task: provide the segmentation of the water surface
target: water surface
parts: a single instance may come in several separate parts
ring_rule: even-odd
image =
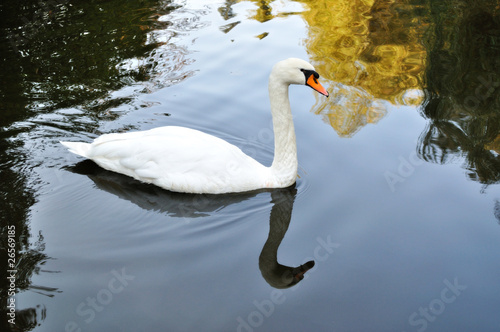
[[[2,192],[2,252],[7,254],[9,229],[15,228],[16,283],[16,326],[7,324],[4,330],[36,331],[498,331],[498,254],[500,247],[500,130],[499,111],[500,27],[498,2],[494,1],[336,1],[59,1],[44,3],[5,1],[0,5],[1,27],[0,133]],[[290,57],[305,58],[315,66],[331,95],[328,99],[305,87],[291,86],[290,95],[298,142],[299,176],[293,188],[228,195],[185,195],[172,193],[105,171],[64,150],[58,140],[89,141],[103,133],[143,130],[166,125],[179,125],[199,129],[228,140],[264,164],[271,164],[273,142],[266,80],[274,62]],[[309,269],[301,282],[289,278],[288,272],[303,264]],[[8,300],[8,265],[2,269],[2,299]],[[2,308],[4,318],[10,308]]]

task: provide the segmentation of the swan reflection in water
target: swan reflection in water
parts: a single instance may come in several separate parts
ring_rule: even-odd
[[[293,286],[303,279],[306,272],[314,266],[314,261],[309,261],[304,264],[297,267],[291,267],[279,264],[277,260],[277,255],[279,246],[283,239],[288,229],[290,223],[293,205],[297,190],[294,186],[288,188],[272,190],[271,195],[273,205],[270,216],[270,228],[268,237],[259,257],[259,267],[264,278],[272,287],[279,288],[287,288]]]
[[[259,267],[264,278],[269,285],[276,288],[287,288],[296,284],[304,278],[304,274],[315,265],[313,260],[296,267],[286,266],[278,263],[277,258],[278,248],[285,235],[290,223],[293,205],[297,190],[294,185],[290,187],[281,189],[264,189],[241,193],[219,195],[203,194],[188,194],[171,192],[149,184],[145,184],[124,175],[104,170],[88,159],[65,169],[74,173],[87,175],[99,189],[108,192],[133,203],[144,209],[165,213],[170,216],[175,217],[196,218],[210,215],[232,204],[239,203],[254,197],[259,193],[270,192],[273,204],[270,216],[270,228],[268,238],[264,245],[259,258]]]

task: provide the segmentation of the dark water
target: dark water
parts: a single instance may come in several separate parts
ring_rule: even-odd
[[[1,226],[1,298],[14,309],[2,307],[2,331],[472,331],[498,331],[500,223],[500,4],[496,1],[224,1],[3,1],[0,5],[0,116]],[[269,165],[273,156],[267,85],[268,72],[275,62],[291,56],[307,59],[315,66],[332,95],[326,99],[301,86],[289,88],[298,142],[299,178],[293,188],[228,195],[186,195],[170,193],[103,170],[70,154],[57,142],[61,140],[88,141],[104,133],[148,129],[165,125],[179,125],[203,130],[234,143],[261,162]],[[302,282],[289,277],[301,267],[307,271]]]

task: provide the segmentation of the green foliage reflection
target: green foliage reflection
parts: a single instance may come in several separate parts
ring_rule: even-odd
[[[426,130],[422,133],[418,145],[419,155],[426,161],[443,164],[456,159],[463,159],[470,178],[486,185],[500,182],[500,74],[500,3],[496,1],[482,1],[468,2],[455,0],[451,1],[431,2],[433,29],[427,45],[429,60],[425,75],[426,99],[422,112],[430,121]]]

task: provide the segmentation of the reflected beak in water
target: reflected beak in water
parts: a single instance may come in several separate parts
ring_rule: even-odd
[[[318,92],[326,96],[327,98],[329,95],[329,94],[325,88],[321,85],[317,79],[319,76],[317,73],[313,72],[312,72],[306,81],[306,85],[310,86],[312,88]]]
[[[297,281],[297,282],[303,279],[304,278],[304,274],[309,270],[314,267],[315,263],[314,261],[310,261],[294,269],[296,271],[293,271],[293,276]]]

